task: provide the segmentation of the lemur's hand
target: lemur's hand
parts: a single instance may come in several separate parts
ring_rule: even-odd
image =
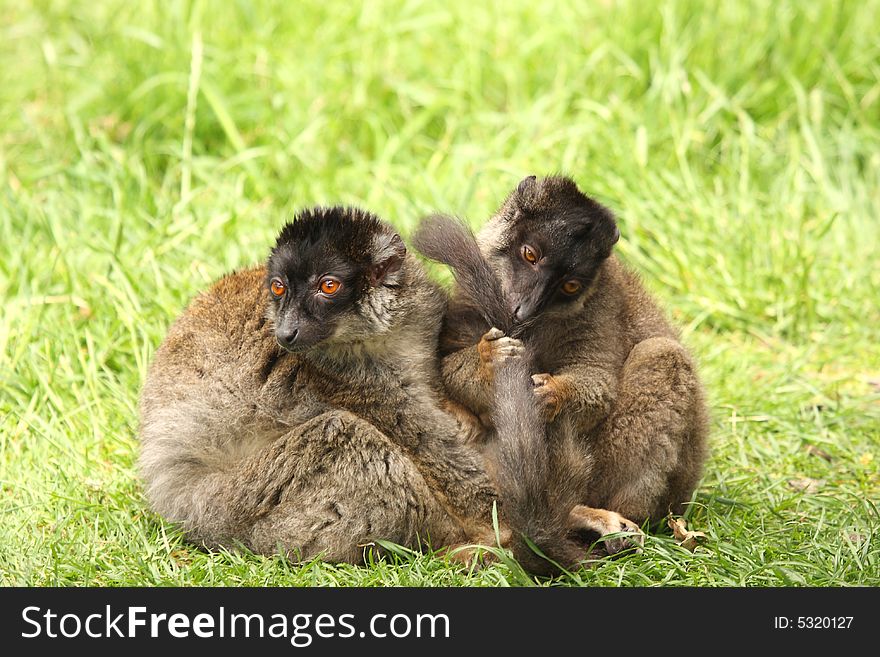
[[[547,373],[540,373],[531,376],[534,392],[545,419],[549,422],[554,420],[571,398],[569,390],[561,376],[557,377]]]
[[[521,358],[525,351],[524,346],[520,340],[508,337],[500,330],[496,328],[492,328],[482,336],[477,346],[480,359],[480,374],[488,381],[494,380],[495,367],[511,359]]]

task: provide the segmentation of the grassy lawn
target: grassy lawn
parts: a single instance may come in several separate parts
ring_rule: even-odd
[[[506,2],[487,7],[475,2],[333,3],[128,3],[114,2],[2,2],[0,33],[0,508],[0,583],[39,585],[243,584],[254,585],[517,585],[531,582],[513,563],[470,572],[435,556],[402,557],[365,568],[293,564],[238,552],[202,553],[147,509],[135,471],[138,393],[148,365],[169,324],[193,295],[223,273],[262,259],[280,226],[296,208],[315,203],[350,203],[370,208],[408,233],[424,212],[444,209],[479,224],[525,174],[565,172],[620,215],[619,251],[669,309],[701,364],[713,411],[711,457],[688,522],[710,538],[692,554],[664,534],[650,537],[644,550],[541,585],[880,585],[880,38],[880,2],[729,2],[707,11],[700,2]]]

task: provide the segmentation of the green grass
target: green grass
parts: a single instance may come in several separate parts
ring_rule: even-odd
[[[618,212],[621,225],[620,253],[671,311],[701,364],[713,408],[712,453],[689,523],[710,537],[693,555],[664,535],[650,536],[644,553],[606,561],[552,585],[880,585],[880,265],[880,38],[880,2],[729,2],[707,11],[700,2],[482,3],[293,3],[8,2],[0,10],[0,302],[0,584],[519,585],[530,581],[509,562],[470,572],[432,556],[402,557],[363,568],[292,564],[239,552],[206,554],[190,546],[146,508],[135,471],[138,392],[149,361],[169,324],[194,294],[227,270],[262,260],[279,226],[297,208],[316,202],[366,205],[408,233],[422,212],[441,209],[481,222],[524,174],[563,171]],[[805,476],[825,482],[815,493],[797,492],[788,482]]]

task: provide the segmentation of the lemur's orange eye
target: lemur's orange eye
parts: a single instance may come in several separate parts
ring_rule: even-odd
[[[320,291],[326,295],[331,296],[336,294],[341,287],[341,283],[339,280],[329,277],[324,277],[320,283]]]
[[[578,281],[573,279],[565,282],[562,286],[562,290],[565,294],[569,295],[573,295],[577,293],[581,290],[582,284]]]
[[[286,286],[284,284],[281,280],[277,278],[273,278],[270,283],[270,291],[275,297],[279,297],[283,296],[286,290]]]
[[[535,264],[538,260],[537,256],[535,252],[531,247],[527,245],[523,245],[521,251],[522,256],[527,262],[531,264]]]

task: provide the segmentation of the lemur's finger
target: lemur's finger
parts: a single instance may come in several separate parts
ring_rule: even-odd
[[[538,374],[531,375],[531,379],[534,387],[538,388],[544,386],[549,383],[552,375],[545,373]]]
[[[491,341],[504,337],[504,332],[497,328],[493,327],[487,332],[482,336],[482,340]]]
[[[514,358],[520,358],[523,354],[523,349],[513,346],[505,346],[507,347],[502,347],[496,350],[496,360],[504,360]]]
[[[503,337],[494,342],[493,347],[493,351],[496,358],[499,356],[522,356],[525,352],[525,348],[521,341],[513,338]]]

